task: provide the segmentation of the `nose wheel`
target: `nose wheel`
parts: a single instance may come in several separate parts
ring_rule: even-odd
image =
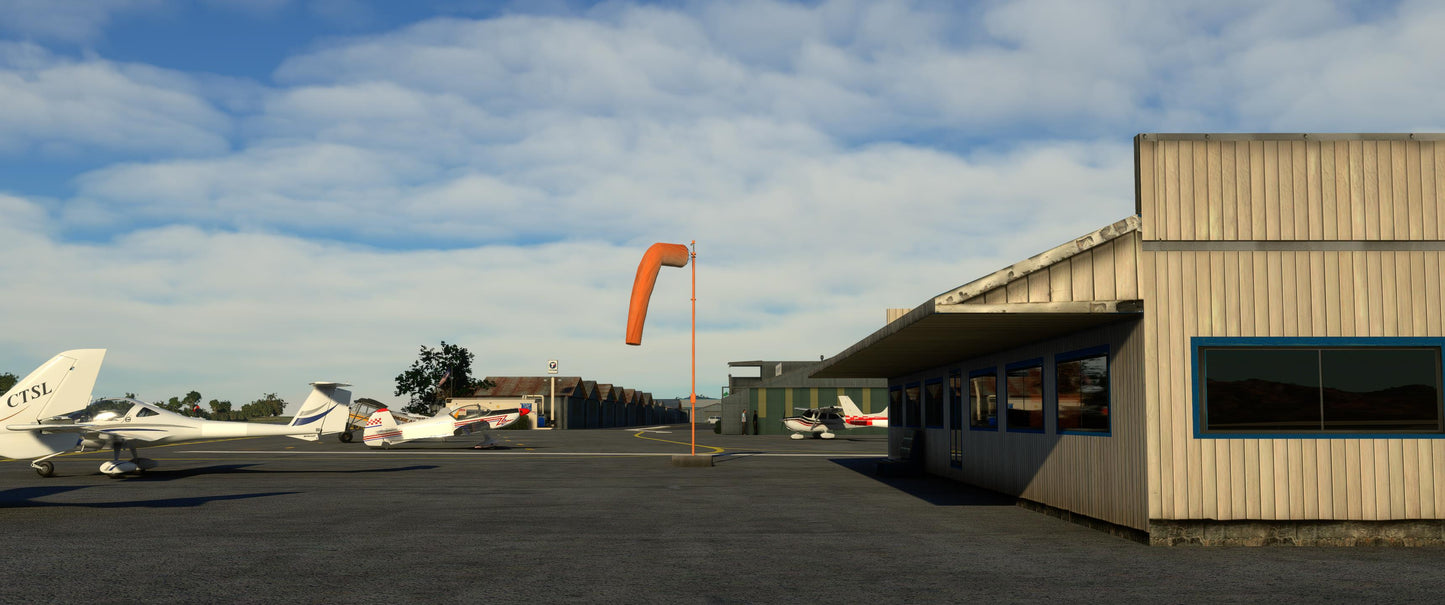
[[[46,461],[40,461],[38,462],[32,463],[32,466],[40,477],[50,477],[54,475],[54,467],[53,463]]]

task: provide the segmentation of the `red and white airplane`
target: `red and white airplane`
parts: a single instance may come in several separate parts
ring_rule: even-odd
[[[398,424],[392,413],[386,408],[379,409],[368,418],[363,434],[363,442],[370,447],[387,447],[413,441],[444,441],[463,440],[471,442],[476,440],[466,438],[474,433],[489,429],[501,429],[516,422],[529,413],[527,408],[496,410],[483,409],[480,404],[470,404],[461,407],[444,409],[431,418]],[[481,442],[473,444],[476,449],[495,445],[490,436],[483,433]]]
[[[801,414],[781,419],[786,429],[793,431],[791,438],[802,439],[812,436],[824,439],[832,439],[836,437],[834,431],[870,427],[887,427],[887,409],[871,414],[865,414],[847,395],[839,395],[839,407],[813,408],[796,408]]]

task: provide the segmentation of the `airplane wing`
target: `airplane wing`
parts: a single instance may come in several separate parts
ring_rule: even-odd
[[[6,429],[12,431],[24,431],[46,433],[81,433],[92,432],[98,429],[99,425],[87,423],[47,424],[42,423],[40,424],[29,424],[7,425]]]

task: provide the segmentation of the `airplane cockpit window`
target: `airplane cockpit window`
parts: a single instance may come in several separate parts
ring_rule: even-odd
[[[483,412],[478,404],[472,404],[454,410],[450,415],[457,420],[465,420],[479,417],[483,415]]]
[[[141,407],[135,416],[139,417],[143,417],[156,416],[160,413],[150,408],[145,407]]]
[[[124,416],[138,403],[128,399],[101,399],[93,402],[81,410],[68,415],[79,422],[103,421]]]

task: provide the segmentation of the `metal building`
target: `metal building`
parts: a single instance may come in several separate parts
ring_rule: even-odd
[[[1155,543],[1264,544],[1445,543],[1445,426],[1441,365],[1445,334],[1441,289],[1445,250],[1445,134],[1144,134],[1136,137],[1136,215],[926,301],[821,365],[813,377],[887,376],[891,401],[890,440],[895,455],[906,434],[922,433],[924,469],[1009,494],[1054,512],[1100,521]]]
[[[839,395],[847,395],[866,413],[880,413],[887,405],[885,380],[873,377],[817,378],[809,376],[821,361],[729,361],[729,368],[757,368],[759,373],[756,377],[729,375],[728,395],[723,398],[721,432],[725,434],[789,434],[781,422],[784,417],[796,415],[796,408],[837,407]],[[852,435],[884,434],[885,429],[869,427],[849,430]],[[742,422],[743,414],[747,414],[748,422]]]

